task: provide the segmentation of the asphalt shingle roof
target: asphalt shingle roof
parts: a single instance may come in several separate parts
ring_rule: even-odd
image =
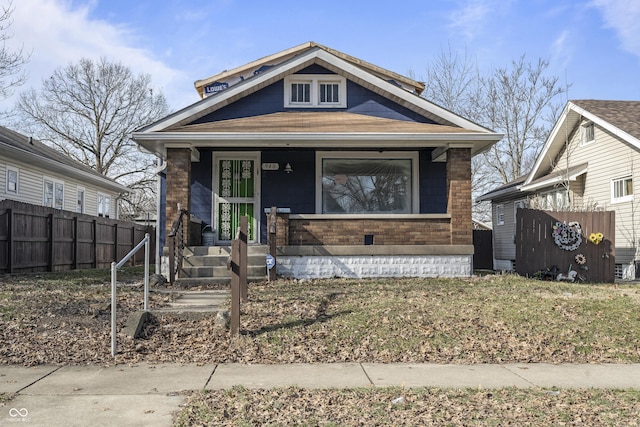
[[[640,101],[622,101],[600,100],[572,100],[571,102],[589,112],[597,116],[634,137],[640,139]]]

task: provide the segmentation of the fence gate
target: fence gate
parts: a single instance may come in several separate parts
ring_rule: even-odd
[[[516,270],[518,274],[531,277],[540,271],[556,266],[559,272],[567,275],[570,269],[576,271],[579,276],[587,282],[606,283],[613,283],[615,279],[615,211],[595,212],[557,212],[528,209],[518,209],[516,216]],[[602,240],[597,243],[590,241],[589,235],[602,235]]]

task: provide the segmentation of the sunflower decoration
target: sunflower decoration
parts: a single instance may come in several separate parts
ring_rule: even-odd
[[[596,245],[600,243],[603,239],[604,235],[600,232],[597,233],[591,233],[589,236],[589,241],[594,244]]]
[[[579,253],[579,254],[576,255],[575,258],[576,263],[580,265],[584,265],[586,262],[586,258],[584,254]]]

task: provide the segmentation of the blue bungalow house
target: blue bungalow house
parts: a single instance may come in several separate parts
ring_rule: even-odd
[[[165,233],[181,206],[200,221],[213,238],[205,243],[215,246],[228,246],[241,215],[249,216],[249,241],[255,245],[267,244],[267,209],[277,206],[277,272],[290,277],[468,276],[472,273],[471,158],[499,140],[501,136],[420,97],[424,84],[311,41],[309,42],[195,82],[201,100],[133,133],[134,141],[163,159],[166,165],[162,196]]]

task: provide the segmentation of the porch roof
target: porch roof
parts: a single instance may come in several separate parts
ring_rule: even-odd
[[[483,134],[480,132],[447,125],[432,124],[390,119],[345,112],[294,112],[280,112],[257,116],[178,126],[167,127],[163,132],[172,132],[235,133],[328,133],[343,133],[354,134],[371,133],[384,134],[405,133],[428,134],[438,133]]]
[[[164,155],[168,147],[182,147],[192,149],[194,162],[199,157],[198,148],[206,147],[227,148],[248,148],[257,149],[275,147],[298,148],[374,148],[385,149],[436,148],[432,156],[435,161],[443,161],[448,148],[471,148],[472,154],[481,152],[500,139],[501,135],[453,126],[429,123],[420,123],[408,121],[368,116],[360,114],[336,111],[330,112],[308,112],[292,111],[211,122],[182,125],[174,125],[162,130],[153,132],[135,132],[133,138],[150,151]]]

